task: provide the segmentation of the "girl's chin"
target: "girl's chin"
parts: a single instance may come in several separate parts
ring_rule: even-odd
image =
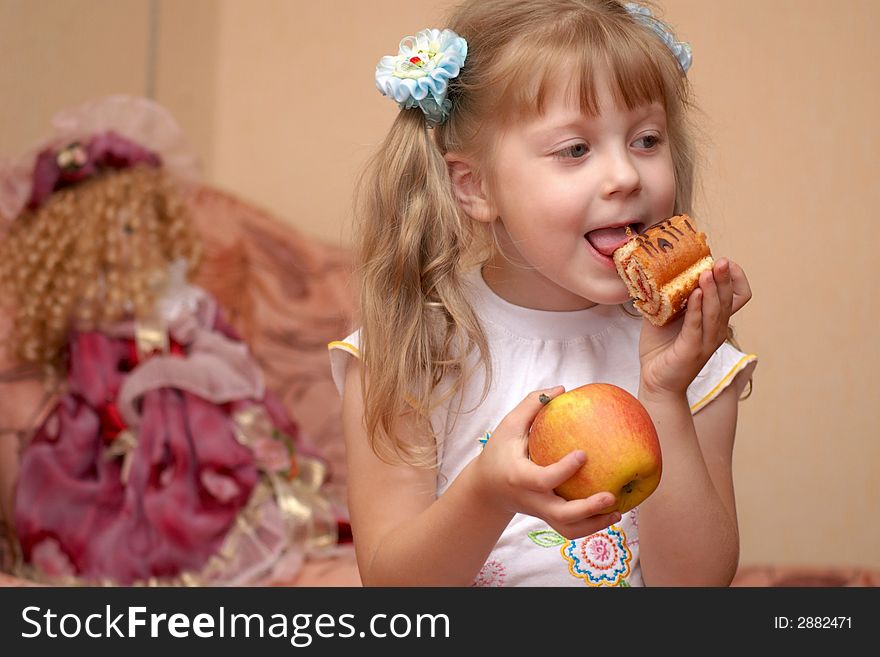
[[[603,300],[596,301],[597,304],[602,305],[621,305],[626,303],[630,301],[631,299],[627,294],[622,297],[618,297],[610,298]]]
[[[615,282],[610,282],[608,286],[604,286],[600,289],[594,289],[586,298],[599,305],[619,305],[628,302],[631,298],[622,280]]]

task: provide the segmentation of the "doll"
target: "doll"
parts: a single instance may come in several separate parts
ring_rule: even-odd
[[[265,386],[260,368],[211,295],[188,281],[199,263],[200,245],[183,199],[197,179],[196,165],[173,118],[162,107],[145,99],[115,96],[63,112],[55,118],[55,136],[17,163],[0,169],[0,212],[9,222],[0,245],[0,288],[8,327],[6,343],[7,379],[38,374],[45,398],[21,431],[18,462],[0,469],[7,496],[2,508],[16,540],[19,573],[42,582],[140,584],[144,583],[253,584],[294,576],[312,542],[327,539],[326,503],[299,470],[315,465],[312,459],[297,458],[298,428]]]

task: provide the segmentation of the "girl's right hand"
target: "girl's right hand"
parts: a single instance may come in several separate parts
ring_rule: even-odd
[[[528,454],[528,431],[535,417],[543,405],[539,399],[542,394],[552,398],[562,393],[565,389],[558,386],[552,389],[532,392],[506,416],[492,434],[481,454],[473,460],[478,488],[486,503],[493,505],[500,511],[526,514],[543,519],[558,533],[570,540],[593,534],[620,520],[620,514],[616,512],[608,514],[602,512],[616,502],[611,492],[600,492],[588,498],[568,501],[554,493],[554,489],[572,476],[585,461],[585,453],[576,449],[555,463],[542,467],[530,461]]]

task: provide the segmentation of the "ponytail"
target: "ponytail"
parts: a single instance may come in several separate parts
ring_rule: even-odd
[[[434,437],[430,424],[431,409],[463,388],[468,372],[469,357],[475,350],[488,372],[489,361],[486,340],[465,294],[461,273],[478,262],[473,252],[477,227],[460,209],[453,195],[446,163],[419,111],[401,111],[380,149],[371,160],[358,186],[357,209],[359,231],[356,238],[360,283],[362,377],[366,430],[375,453],[384,460],[429,467],[436,461]],[[418,429],[417,436],[395,436],[394,427],[398,417],[411,413]],[[436,391],[444,379],[452,383],[439,400]]]

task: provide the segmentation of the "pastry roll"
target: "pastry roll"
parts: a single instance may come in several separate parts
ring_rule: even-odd
[[[626,284],[637,310],[656,326],[664,326],[684,311],[689,295],[697,287],[700,275],[704,271],[712,268],[714,263],[705,233],[696,230],[693,220],[686,215],[677,215],[646,230],[643,234],[633,235],[631,239],[612,254],[618,273]]]

